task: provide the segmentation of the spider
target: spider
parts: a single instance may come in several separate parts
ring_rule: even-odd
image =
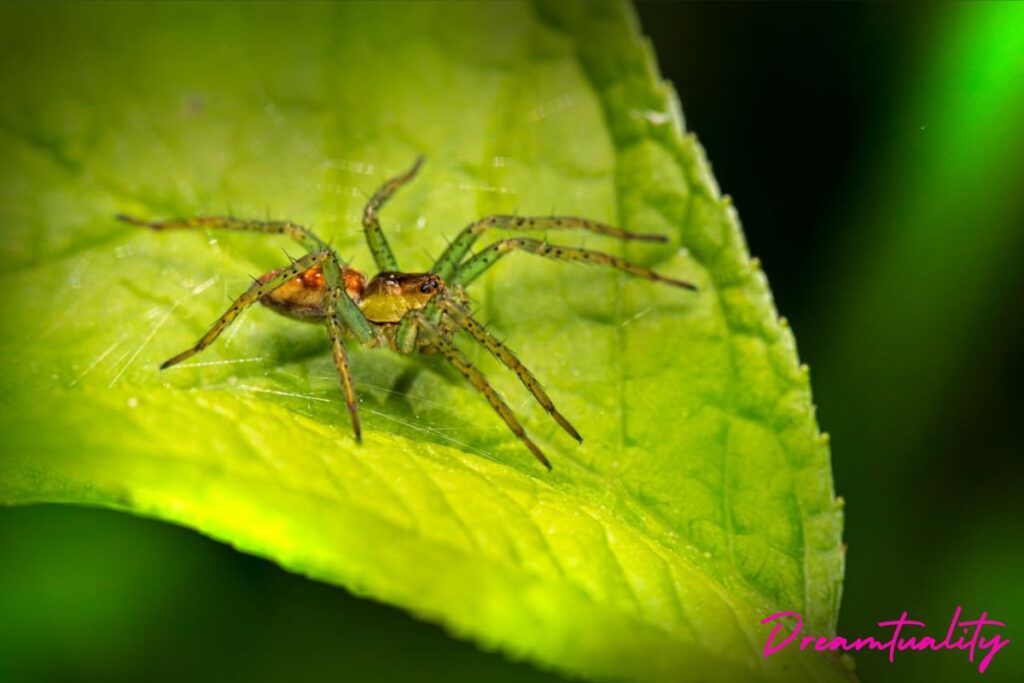
[[[504,399],[452,341],[455,333],[461,329],[516,375],[559,426],[580,443],[583,438],[555,406],[532,372],[471,313],[465,288],[506,255],[518,250],[551,259],[613,268],[645,279],[689,290],[697,290],[694,284],[666,276],[621,258],[597,251],[563,246],[521,236],[504,238],[469,256],[470,249],[485,232],[495,230],[514,232],[580,230],[625,240],[666,243],[663,235],[635,233],[576,216],[537,216],[491,215],[471,223],[456,236],[427,273],[402,272],[380,225],[377,213],[395,192],[414,178],[425,160],[421,155],[405,172],[386,181],[368,201],[361,216],[365,237],[379,272],[371,278],[342,262],[335,251],[309,229],[284,220],[244,220],[228,216],[207,216],[151,221],[122,214],[115,216],[120,221],[158,231],[177,229],[218,229],[288,236],[299,242],[308,253],[287,265],[255,278],[250,286],[193,346],[160,364],[161,371],[204,351],[249,305],[258,302],[292,319],[325,324],[356,442],[361,441],[361,428],[346,346],[346,338],[370,347],[386,347],[403,354],[417,352],[442,355],[483,396],[511,430],[540,463],[550,470],[549,460],[524,429]]]

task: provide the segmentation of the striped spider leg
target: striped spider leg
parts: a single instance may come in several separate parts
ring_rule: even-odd
[[[397,260],[379,223],[378,216],[379,211],[395,192],[414,178],[425,160],[424,156],[418,156],[410,168],[397,176],[389,179],[380,187],[368,201],[363,210],[362,221],[366,241],[379,271],[385,271],[396,272],[400,271]]]
[[[532,372],[498,339],[470,315],[466,308],[465,288],[508,253],[518,250],[561,261],[581,263],[612,268],[634,276],[688,290],[697,290],[692,283],[662,275],[652,270],[616,256],[597,251],[551,244],[528,238],[508,238],[496,242],[451,268],[446,292],[435,299],[424,312],[417,311],[413,321],[417,332],[430,329],[427,324],[435,326],[435,332],[427,332],[433,341],[439,332],[447,333],[446,341],[450,338],[451,330],[463,329],[493,356],[516,374],[533,396],[561,427],[578,441],[582,441],[580,434],[557,409]],[[546,229],[578,228],[624,239],[638,239],[646,241],[664,241],[660,236],[632,233],[575,217],[531,217],[518,218],[501,216],[492,218],[515,221],[513,229],[539,229],[528,225],[543,225]],[[507,416],[507,406],[497,404],[501,399],[472,366],[465,368],[466,358],[453,358],[451,343],[446,347],[441,344],[440,349],[468,380],[484,394],[512,430],[541,462],[550,468],[547,459],[538,454],[539,450],[516,422],[510,422]],[[448,248],[461,260],[468,252],[469,246],[463,247]],[[470,225],[463,234],[474,234],[469,231],[482,222]],[[404,339],[399,328],[399,343],[408,343],[408,338]],[[455,301],[452,292],[459,293],[461,301]],[[599,230],[592,230],[592,226],[599,226]]]
[[[622,258],[598,251],[552,244],[529,238],[508,238],[494,243],[459,265],[452,278],[454,285],[466,286],[495,264],[504,256],[518,250],[561,261],[588,264],[612,268],[637,277],[693,291],[697,289],[693,283],[662,275],[650,269]]]
[[[316,280],[319,273],[319,281],[326,294],[325,303],[321,308],[332,350],[332,358],[336,366],[356,441],[361,441],[361,425],[358,414],[357,403],[344,337],[346,331],[362,343],[379,343],[381,338],[356,305],[348,291],[347,284],[360,282],[361,277],[348,277],[335,252],[308,229],[288,221],[241,220],[231,217],[208,216],[160,221],[147,221],[121,214],[116,217],[121,221],[159,231],[177,229],[222,229],[263,234],[278,234],[290,236],[311,251],[286,267],[273,270],[253,280],[252,284],[193,346],[162,363],[161,370],[171,367],[199,353],[211,344],[244,310],[257,301],[266,302],[266,298],[295,281]]]
[[[548,460],[537,455],[537,446],[520,430],[521,426],[508,422],[506,406],[500,408],[496,401],[501,399],[474,369],[459,366],[469,362],[463,358],[451,358],[451,345],[438,345],[435,340],[438,334],[447,342],[458,328],[464,330],[493,356],[516,374],[534,397],[563,429],[578,441],[582,441],[580,434],[557,409],[532,372],[502,343],[469,313],[465,287],[494,265],[506,254],[519,250],[557,260],[609,267],[642,278],[690,290],[697,289],[692,283],[662,275],[652,270],[616,256],[592,250],[555,245],[528,238],[511,238],[498,241],[471,257],[466,258],[474,242],[489,229],[520,231],[581,230],[625,240],[667,242],[663,235],[635,233],[587,219],[573,216],[528,216],[492,215],[471,223],[450,244],[431,270],[447,280],[446,291],[423,310],[403,320],[396,335],[398,348],[406,353],[418,345],[417,335],[424,330],[429,330],[427,343],[439,348],[469,381],[484,394],[512,430],[545,466]]]
[[[524,216],[497,214],[484,217],[467,225],[448,246],[430,270],[450,284],[464,286],[480,275],[506,253],[518,248],[563,260],[612,266],[642,277],[667,280],[647,269],[619,258],[595,251],[559,247],[546,251],[547,243],[533,239],[505,240],[491,245],[494,251],[478,254],[480,258],[467,270],[464,260],[477,240],[489,230],[520,232],[546,232],[562,230],[576,230],[628,241],[667,243],[665,235],[633,232],[588,219],[574,216]],[[405,349],[415,348],[415,327],[404,323],[398,330],[399,347]],[[444,319],[443,314],[432,306],[426,314],[436,323]]]
[[[547,457],[526,432],[505,400],[490,384],[484,376],[438,327],[438,326],[419,310],[412,310],[406,316],[406,320],[417,329],[420,342],[424,349],[441,353],[454,368],[475,388],[482,393],[488,402],[510,429],[543,466],[551,471],[551,465]]]

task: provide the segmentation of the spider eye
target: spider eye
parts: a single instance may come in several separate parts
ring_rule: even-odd
[[[420,286],[420,292],[426,294],[431,292],[432,290],[432,285],[429,283],[425,283]]]

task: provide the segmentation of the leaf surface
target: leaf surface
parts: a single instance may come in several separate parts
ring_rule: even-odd
[[[639,680],[834,680],[849,675],[825,657],[788,650],[764,660],[765,616],[781,610],[800,611],[810,634],[834,630],[842,580],[841,514],[832,489],[828,447],[815,422],[806,369],[797,360],[792,334],[774,310],[765,278],[748,254],[731,204],[720,196],[696,139],[685,133],[674,93],[660,78],[628,7],[618,4],[347,4],[336,5],[124,5],[101,10],[11,5],[2,9],[5,90],[22,94],[1,103],[3,316],[0,500],[13,504],[45,501],[100,505],[183,524],[310,576],[401,607],[481,644],[574,675]],[[353,443],[323,330],[252,309],[194,363],[158,373],[157,363],[194,342],[254,275],[280,265],[298,247],[272,238],[230,234],[149,233],[111,220],[117,211],[155,217],[215,213],[288,218],[311,226],[361,269],[372,265],[358,226],[364,198],[421,152],[430,160],[419,178],[384,209],[381,219],[405,269],[422,270],[464,224],[487,213],[576,214],[671,237],[670,246],[616,244],[571,234],[552,238],[620,254],[699,285],[696,295],[602,271],[512,255],[471,288],[481,316],[534,371],[586,439],[580,447],[560,432],[511,375],[463,342],[551,457],[555,471],[545,473],[472,389],[436,359],[411,359],[380,351],[352,351],[366,442]]]

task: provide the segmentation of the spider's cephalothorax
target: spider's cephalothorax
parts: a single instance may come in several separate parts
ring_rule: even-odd
[[[507,425],[540,462],[550,469],[549,460],[527,434],[503,398],[450,339],[461,329],[518,376],[532,395],[567,433],[580,442],[583,438],[555,406],[534,375],[469,312],[464,288],[509,252],[524,251],[551,259],[609,267],[649,280],[695,291],[692,283],[665,276],[627,260],[598,251],[562,246],[523,236],[500,239],[470,256],[468,251],[485,231],[542,232],[553,230],[581,230],[625,240],[667,242],[663,235],[635,233],[579,217],[492,215],[464,227],[427,273],[402,273],[377,219],[378,211],[393,193],[416,175],[423,161],[421,156],[406,172],[387,181],[371,198],[363,211],[363,230],[379,271],[369,282],[361,272],[342,264],[334,250],[307,229],[287,221],[255,221],[214,215],[152,222],[119,214],[119,220],[157,230],[180,229],[221,229],[290,236],[306,247],[307,255],[257,278],[195,345],[161,364],[162,369],[181,362],[207,348],[244,309],[257,301],[290,318],[325,323],[356,440],[362,439],[357,402],[348,363],[346,337],[366,345],[387,346],[399,352],[441,353],[486,399]]]
[[[342,266],[342,278],[346,294],[357,306],[371,324],[397,324],[410,310],[423,310],[434,297],[444,291],[444,283],[439,277],[431,273],[380,272],[367,283],[364,275],[354,268]],[[303,321],[324,321],[326,314],[324,302],[329,290],[322,266],[317,265],[294,277],[259,299],[261,303],[286,316]],[[275,269],[256,279],[264,284],[278,276],[283,269]]]

